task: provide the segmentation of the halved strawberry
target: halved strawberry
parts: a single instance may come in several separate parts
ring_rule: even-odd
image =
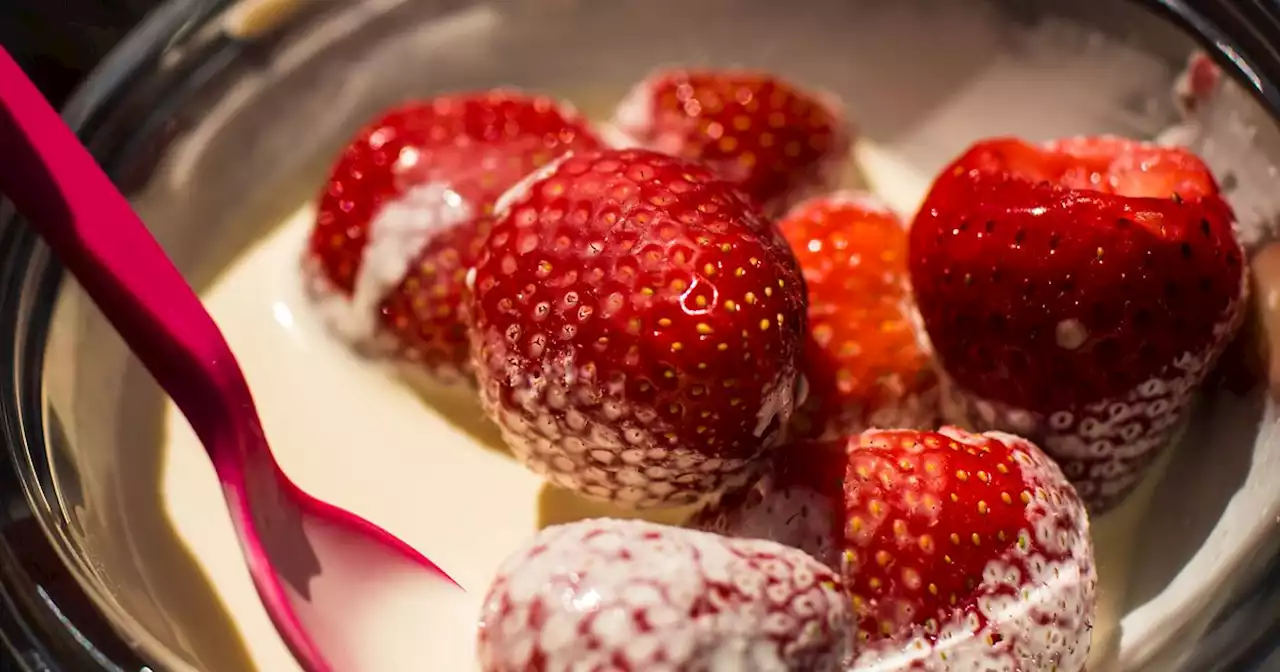
[[[467,365],[467,343],[457,309],[465,275],[487,230],[495,198],[532,170],[546,164],[565,151],[596,149],[600,143],[577,112],[548,98],[504,91],[447,95],[394,108],[360,131],[339,157],[322,192],[304,266],[310,290],[330,328],[359,349],[372,354],[393,354],[447,378],[457,376]]]
[[[1242,251],[1232,231],[1233,216],[1207,167],[1189,152],[1115,138],[1083,138],[1036,145],[1008,138],[980,142],[940,173],[910,232],[910,275],[918,307],[936,355],[954,385],[948,409],[952,420],[983,428],[1009,429],[1039,442],[1062,466],[1092,510],[1105,510],[1129,492],[1161,449],[1172,440],[1194,392],[1241,322],[1247,284]]]
[[[935,432],[911,430],[871,430],[841,441],[788,446],[778,453],[778,469],[747,494],[733,494],[692,517],[689,525],[735,537],[767,539],[789,544],[840,567],[857,619],[855,658],[847,670],[1049,670],[1080,672],[1088,656],[1095,603],[1096,576],[1087,515],[1079,498],[1056,465],[1036,445],[1003,433],[972,434],[950,426]]]
[[[617,108],[613,127],[641,146],[687,158],[699,159],[740,187],[771,215],[802,197],[834,186],[851,148],[852,133],[836,100],[805,92],[793,84],[766,73],[729,70],[665,70],[654,73],[639,84]]]
[[[809,332],[804,371],[810,390],[791,427],[799,437],[838,438],[875,426],[935,428],[938,420],[938,381],[930,358],[919,342],[912,320],[907,271],[907,232],[899,217],[870,195],[846,192],[807,201],[793,208],[778,224],[797,257],[807,283],[809,302]]]
[[[853,624],[848,603],[834,571],[795,549],[767,541],[739,540],[640,521],[594,519],[545,529],[504,562],[483,603],[479,633],[480,668],[485,672],[566,672],[582,670],[641,671],[796,670],[837,672],[848,658]]]
[[[590,496],[639,507],[688,504],[753,479],[793,413],[805,320],[804,286],[796,261],[771,222],[757,213],[733,186],[703,166],[646,150],[614,150],[568,157],[502,199],[510,205],[499,216],[475,266],[471,341],[483,402],[518,458],[559,485]]]

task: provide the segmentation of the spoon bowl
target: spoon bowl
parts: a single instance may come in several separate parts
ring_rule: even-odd
[[[0,51],[0,188],[82,286],[189,421],[215,468],[253,583],[271,619],[301,666],[310,672],[389,669],[380,661],[412,659],[387,653],[412,644],[412,637],[376,637],[350,625],[371,601],[395,600],[407,623],[422,627],[429,603],[461,594],[459,586],[425,556],[373,523],[309,496],[289,480],[273,458],[248,385],[224,337],[197,297],[124,198],[7,52]]]

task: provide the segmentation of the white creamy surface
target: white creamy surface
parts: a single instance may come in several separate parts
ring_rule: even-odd
[[[370,634],[370,646],[377,647],[393,636],[414,645],[397,649],[419,651],[426,670],[474,670],[474,616],[496,566],[544,523],[621,513],[552,490],[504,454],[495,430],[481,419],[479,405],[459,391],[427,391],[428,402],[381,369],[360,360],[327,336],[304,302],[296,265],[314,215],[307,206],[240,257],[202,297],[230,342],[252,386],[269,439],[285,472],[310,493],[372,520],[425,553],[463,586],[467,594],[432,602],[433,613],[410,633],[396,627],[421,609],[388,601],[388,613],[353,613],[351,627]],[[250,655],[261,671],[282,672],[298,669],[269,622],[248,577],[210,465],[185,420],[171,407],[168,412],[164,495],[175,529],[201,564],[239,629]],[[1099,551],[1101,612],[1095,626],[1095,653],[1114,656],[1116,613],[1129,567],[1128,551],[1147,499],[1141,495],[1093,526]],[[857,157],[870,183],[889,205],[910,217],[929,183],[871,143],[863,143]],[[391,572],[370,589],[412,594]]]
[[[350,342],[365,345],[377,337],[378,307],[384,297],[401,282],[417,254],[435,234],[467,221],[473,217],[471,209],[461,196],[444,184],[434,182],[413,187],[400,197],[384,204],[370,223],[362,261],[357,271],[351,296],[344,296],[331,289],[323,290],[317,295],[328,294],[316,305],[322,318],[334,332]],[[417,151],[402,152],[399,163],[404,168],[412,167],[417,158]]]

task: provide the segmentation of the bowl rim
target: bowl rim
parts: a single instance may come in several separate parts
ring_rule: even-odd
[[[84,557],[67,534],[67,519],[49,485],[53,470],[44,457],[47,416],[43,393],[44,348],[64,274],[45,246],[23,226],[6,202],[0,213],[0,320],[12,320],[13,330],[0,330],[0,373],[0,438],[7,444],[7,459],[0,460],[0,492],[22,492],[21,502],[0,513],[0,633],[11,654],[43,670],[191,669],[180,656],[152,635],[100,589]],[[119,178],[120,166],[143,137],[154,130],[148,123],[126,129],[111,122],[118,117],[117,103],[157,74],[157,64],[178,46],[200,41],[195,52],[181,54],[188,66],[217,52],[238,49],[245,43],[222,32],[201,35],[212,21],[237,4],[238,0],[164,0],[145,16],[83,81],[63,108],[63,117],[112,177]],[[1277,119],[1280,114],[1280,5],[1262,0],[1130,0],[1167,17],[1195,39]],[[1273,642],[1280,638],[1280,558],[1272,558],[1257,588],[1225,607],[1185,665],[1186,669],[1220,669],[1227,660],[1237,669],[1256,669],[1276,651]],[[114,660],[82,635],[47,593],[11,559],[18,552],[4,531],[4,524],[16,518],[33,518],[78,586],[127,647],[146,662]]]

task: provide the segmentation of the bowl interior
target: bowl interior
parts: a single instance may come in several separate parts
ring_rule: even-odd
[[[632,83],[659,64],[697,64],[760,67],[841,96],[874,151],[865,155],[873,185],[909,208],[919,194],[893,171],[929,176],[979,136],[1017,135],[1033,140],[1104,132],[1151,139],[1178,120],[1170,88],[1196,43],[1160,18],[1131,3],[902,0],[801,0],[793,3],[741,0],[557,0],[473,2],[462,0],[370,0],[309,5],[281,30],[258,39],[208,48],[212,27],[175,40],[161,68],[204,61],[190,86],[153,102],[128,155],[117,161],[140,213],[195,287],[206,289],[238,254],[313,196],[334,153],[359,125],[390,104],[443,91],[507,85],[566,97],[592,115],[605,115]],[[176,457],[165,453],[166,405],[154,382],[73,283],[65,283],[48,330],[44,377],[45,445],[37,448],[54,468],[53,489],[45,488],[88,584],[128,638],[169,666],[240,670],[282,654],[277,642],[269,652],[240,643],[244,630],[268,627],[261,614],[235,623],[224,614],[228,581],[248,586],[243,570],[214,584],[191,550],[200,544],[234,545],[229,519],[212,517],[197,533],[176,528],[168,515],[175,488],[186,498],[218,500],[212,468],[191,467],[179,484],[165,478]],[[1260,394],[1241,396],[1209,393],[1180,448],[1128,504],[1095,522],[1106,600],[1114,625],[1098,632],[1099,669],[1172,669],[1233,595],[1272,553],[1275,541],[1269,531],[1280,501],[1280,445],[1273,408]],[[1280,153],[1280,134],[1268,115],[1233,83],[1205,117],[1194,144],[1231,187],[1243,228],[1255,238],[1277,210],[1267,187]],[[349,477],[374,484],[388,464],[370,458]]]

